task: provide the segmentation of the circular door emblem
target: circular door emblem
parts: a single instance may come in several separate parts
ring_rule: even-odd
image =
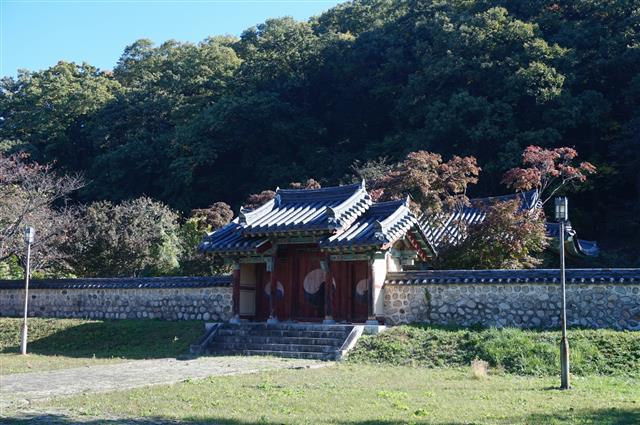
[[[356,284],[355,291],[355,295],[358,302],[364,303],[368,302],[367,298],[369,289],[369,279],[362,279]]]
[[[303,287],[305,299],[311,304],[317,307],[324,305],[326,272],[318,268],[308,273],[303,280]],[[335,279],[333,279],[333,288],[334,292],[336,287]]]
[[[278,280],[276,287],[276,297],[280,299],[284,297],[284,289],[283,284],[279,281]],[[269,281],[264,287],[265,296],[270,299],[271,293],[271,285]]]
[[[320,269],[314,269],[305,276],[303,283],[305,293],[310,295],[314,295],[322,289],[324,282],[325,276],[325,272]]]

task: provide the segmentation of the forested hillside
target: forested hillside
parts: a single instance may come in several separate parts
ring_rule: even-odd
[[[148,195],[184,212],[222,200],[236,207],[251,193],[314,177],[324,185],[345,181],[353,163],[383,157],[396,162],[410,151],[427,150],[444,155],[475,156],[483,170],[470,196],[484,196],[509,192],[499,181],[503,173],[520,162],[520,155],[528,144],[545,147],[572,146],[600,171],[580,193],[571,195],[571,218],[582,237],[598,239],[604,249],[603,264],[638,265],[640,246],[640,3],[636,0],[422,1],[416,0],[366,0],[344,3],[305,23],[282,17],[246,30],[240,38],[213,36],[196,45],[170,41],[158,46],[141,39],[126,47],[114,70],[99,70],[88,64],[60,63],[45,70],[20,73],[17,78],[3,78],[0,96],[0,152],[28,151],[39,162],[52,162],[63,172],[83,172],[89,182],[79,195],[79,201],[117,201]]]

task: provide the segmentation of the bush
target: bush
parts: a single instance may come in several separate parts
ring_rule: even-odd
[[[557,374],[560,369],[559,351],[561,334],[557,331],[524,330],[511,328],[501,329],[471,329],[440,327],[421,325],[408,325],[395,327],[378,336],[364,336],[349,356],[349,361],[398,365],[412,365],[426,367],[454,367],[467,366],[475,359],[487,361],[491,366],[512,374],[545,376]],[[640,375],[640,333],[627,331],[572,329],[569,334],[572,373],[578,375],[600,374],[605,375],[628,374]]]

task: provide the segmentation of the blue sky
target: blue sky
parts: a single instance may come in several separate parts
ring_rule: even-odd
[[[272,17],[291,16],[299,20],[305,20],[341,2],[330,0],[96,0],[0,0],[0,76],[15,76],[20,68],[35,70],[46,68],[61,60],[80,62],[84,61],[103,69],[112,69],[125,46],[140,38],[148,38],[159,44],[169,39],[198,42],[210,35],[232,34],[239,35],[245,29]]]

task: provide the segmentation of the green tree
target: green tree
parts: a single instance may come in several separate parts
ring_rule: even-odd
[[[218,274],[230,271],[224,265],[216,264],[212,258],[207,257],[198,251],[198,247],[202,242],[203,238],[209,233],[218,229],[229,223],[233,217],[233,212],[228,204],[221,202],[217,202],[206,208],[193,210],[190,216],[181,227],[180,232],[183,250],[180,259],[180,275],[205,275],[203,276]]]
[[[178,260],[182,249],[179,236],[178,214],[160,202],[144,197],[116,204],[105,201],[93,203],[87,207],[79,223],[75,235],[67,247],[72,255],[72,264],[77,274],[85,277],[152,276],[175,273],[179,265]]]
[[[47,70],[34,72],[20,71],[17,77],[3,78],[0,82],[0,115],[2,122],[0,129],[0,140],[11,140],[16,146],[13,150],[17,149],[30,151],[33,158],[43,162],[57,161],[58,165],[68,169],[77,171],[87,169],[94,152],[90,139],[86,132],[86,126],[93,115],[112,100],[121,89],[120,85],[109,73],[101,71],[87,64],[77,64],[62,61]]]

